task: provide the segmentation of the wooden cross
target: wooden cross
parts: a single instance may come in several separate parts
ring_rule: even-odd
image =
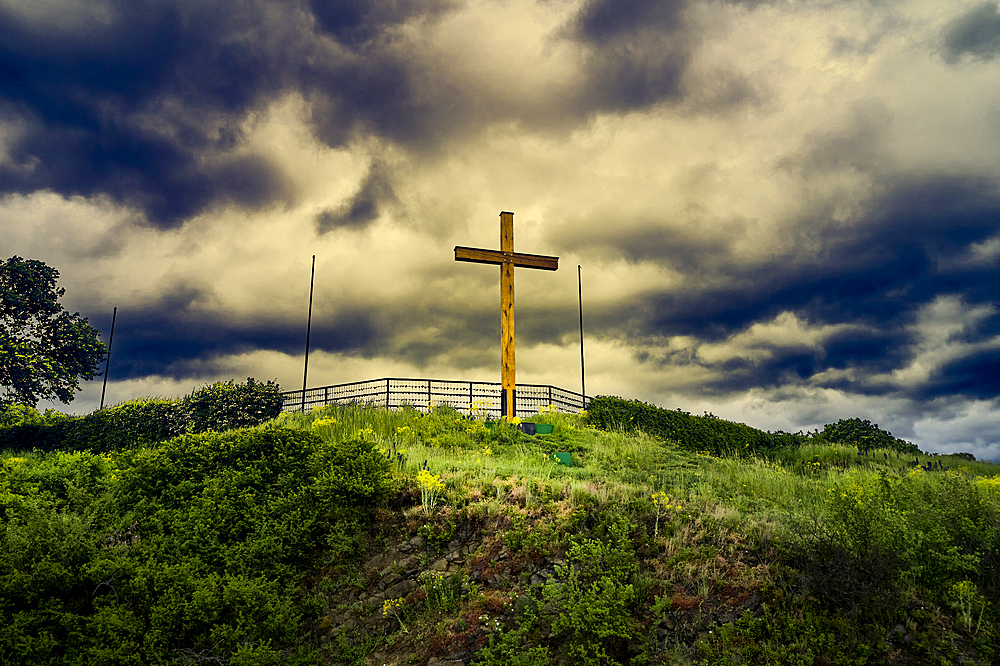
[[[514,252],[513,221],[513,212],[500,212],[500,251],[455,246],[455,261],[500,265],[501,343],[501,416],[513,418],[516,414],[515,406],[514,301],[514,267],[530,268],[554,271],[558,269],[558,257],[519,253]]]

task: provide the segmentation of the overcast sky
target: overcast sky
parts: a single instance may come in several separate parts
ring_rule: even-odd
[[[276,379],[284,389],[301,388],[311,255],[316,255],[310,386],[390,376],[499,381],[498,269],[453,261],[453,246],[499,247],[499,211],[514,211],[516,250],[560,257],[559,272],[516,270],[517,380],[580,389],[576,266],[582,264],[588,395],[613,394],[777,430],[807,430],[841,418],[864,417],[931,452],[969,451],[988,459],[1000,459],[1000,18],[996,2],[921,0],[809,0],[708,2],[689,0],[0,0],[0,255],[39,259],[60,270],[66,308],[83,313],[108,341],[113,306],[118,308],[107,402],[143,395],[180,395],[215,379]],[[68,411],[96,409],[100,379],[87,383]]]

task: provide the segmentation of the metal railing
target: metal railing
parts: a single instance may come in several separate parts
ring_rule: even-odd
[[[390,408],[410,406],[425,412],[432,406],[447,405],[464,414],[471,414],[473,406],[479,412],[498,418],[501,412],[501,383],[424,379],[382,378],[306,389],[283,392],[283,411],[301,411],[334,403],[359,403]],[[585,408],[587,399],[583,394],[549,385],[517,384],[515,397],[516,417],[527,417],[550,405],[560,412],[576,413]]]

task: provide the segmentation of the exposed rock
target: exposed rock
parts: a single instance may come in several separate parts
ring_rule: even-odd
[[[385,598],[401,598],[406,596],[410,592],[417,588],[418,585],[416,581],[409,579],[404,579],[385,590]]]
[[[380,587],[384,589],[391,587],[402,580],[404,578],[398,573],[391,573],[387,576],[386,576],[380,584]]]

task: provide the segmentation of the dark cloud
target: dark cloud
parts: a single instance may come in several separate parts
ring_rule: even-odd
[[[206,313],[205,301],[212,298],[210,293],[190,288],[180,288],[140,308],[120,308],[117,314],[113,354],[109,375],[117,380],[159,375],[177,379],[200,376],[204,371],[202,365],[222,356],[261,350],[273,350],[293,355],[304,354],[306,327],[305,304],[301,322],[270,321],[265,318],[241,320]],[[313,351],[369,354],[378,344],[381,336],[374,312],[359,307],[339,306],[337,314],[331,317],[313,317],[310,345]]]
[[[585,117],[601,112],[627,112],[663,104],[682,104],[685,112],[698,115],[724,113],[738,107],[759,103],[763,96],[760,88],[735,69],[700,73],[696,80],[688,76],[693,53],[699,45],[703,28],[687,18],[690,0],[638,0],[627,2],[612,0],[589,0],[567,26],[563,36],[580,45],[586,78],[572,104],[575,113]],[[760,4],[754,0],[735,0],[729,3],[753,6]]]
[[[9,157],[0,168],[0,192],[26,193],[49,188],[65,195],[103,194],[143,210],[154,224],[173,226],[216,204],[258,208],[293,198],[286,178],[262,157],[240,155],[246,119],[289,90],[301,91],[311,101],[317,136],[330,145],[340,146],[364,130],[405,143],[418,143],[442,129],[431,105],[416,103],[409,64],[393,52],[386,31],[417,14],[439,15],[450,6],[444,2],[300,2],[296,0],[205,3],[161,0],[113,0],[93,7],[94,16],[46,16],[0,9],[0,106],[8,120],[19,119],[22,130],[8,146]],[[366,213],[353,210],[352,221]]]
[[[578,45],[585,81],[549,104],[504,105],[449,86],[446,73],[428,71],[402,47],[399,27],[406,22],[439,20],[457,6],[448,0],[226,0],[210,3],[187,0],[108,0],[64,9],[0,9],[0,109],[14,131],[7,145],[7,159],[0,162],[0,194],[52,190],[64,195],[104,195],[140,210],[157,226],[172,227],[211,207],[233,205],[254,209],[291,202],[296,194],[279,170],[259,156],[245,156],[244,128],[272,102],[290,91],[304,95],[316,137],[331,147],[373,135],[413,151],[437,151],[453,137],[466,136],[499,121],[516,121],[531,127],[576,126],[602,111],[622,112],[683,99],[682,81],[698,35],[683,23],[684,2],[589,2],[561,35]],[[756,90],[737,74],[721,72],[692,97],[695,112],[716,112],[753,98]],[[364,223],[377,207],[378,193],[363,193],[344,215],[323,216],[320,227]]]
[[[983,399],[993,399],[1000,395],[1000,350],[994,349],[957,360],[940,369],[932,378],[925,392],[930,396],[959,394],[969,397]],[[994,326],[995,332],[1000,326]]]
[[[564,239],[568,246],[595,253],[661,263],[686,275],[685,287],[639,296],[632,302],[614,304],[604,313],[590,313],[591,332],[615,338],[626,335],[624,328],[642,326],[627,333],[634,340],[660,340],[672,336],[688,336],[702,343],[721,343],[757,324],[772,322],[783,313],[791,313],[810,327],[842,325],[841,331],[807,349],[762,343],[763,358],[752,355],[716,364],[694,357],[684,361],[704,365],[718,371],[719,382],[705,386],[706,391],[723,394],[748,388],[802,383],[827,370],[846,370],[824,385],[862,394],[901,390],[876,377],[907,367],[914,357],[919,312],[942,297],[953,298],[970,307],[993,304],[1000,268],[994,263],[966,262],[971,247],[1000,233],[1000,187],[988,179],[942,176],[885,182],[861,213],[843,223],[823,218],[798,219],[787,231],[799,236],[793,251],[752,262],[740,261],[728,248],[743,239],[736,226],[720,228],[711,238],[676,232],[672,220],[661,224],[624,225],[624,232]],[[976,352],[940,371],[940,377],[926,387],[905,390],[920,399],[971,391],[977,398],[992,394],[995,384],[971,372],[978,367]],[[986,318],[967,341],[974,342],[1000,337],[1000,317]],[[993,362],[985,358],[981,367],[988,373]],[[661,361],[673,364],[682,360],[673,355]]]
[[[664,39],[646,43],[621,44],[612,48],[596,48],[587,56],[585,68],[589,75],[583,98],[593,111],[626,111],[648,107],[662,102],[679,100],[682,96],[681,80],[688,63],[690,54],[686,45],[678,45]]]
[[[945,59],[953,63],[965,55],[984,60],[994,59],[1000,52],[1000,13],[996,2],[988,1],[980,4],[952,22],[945,30],[943,37]]]
[[[661,32],[675,32],[681,25],[680,15],[688,4],[687,0],[634,0],[626,3],[614,0],[590,0],[583,7],[575,19],[574,27],[578,35],[593,43],[606,43],[618,38],[631,38],[638,32],[646,30],[655,30]]]
[[[301,320],[275,319],[264,316],[244,318],[221,312],[214,314],[212,305],[220,300],[211,289],[181,285],[140,307],[118,308],[109,376],[117,381],[154,375],[177,379],[200,378],[217,362],[225,363],[225,357],[262,350],[301,356],[305,350],[307,301],[303,300]],[[458,316],[449,306],[433,301],[381,301],[358,304],[330,303],[319,293],[314,304],[310,337],[310,352],[326,352],[366,358],[390,358],[420,367],[443,358],[453,367],[479,367],[491,363],[499,336],[499,315],[494,298],[464,305]],[[531,343],[547,315],[524,306],[521,324],[536,320],[538,325],[519,328],[518,341]],[[100,316],[106,338],[111,318]]]
[[[7,10],[0,17],[0,101],[9,119],[20,118],[25,128],[9,145],[10,161],[0,168],[0,192],[23,192],[51,189],[66,195],[102,193],[143,210],[154,223],[174,225],[218,202],[256,208],[289,197],[287,182],[263,157],[238,157],[231,151],[241,143],[241,125],[247,113],[290,86],[294,53],[298,50],[294,7],[288,4],[284,13],[276,3],[172,3],[147,0],[118,0],[92,6],[96,16],[83,20],[67,7],[67,16],[36,17]]]
[[[687,3],[679,0],[639,0],[635,2],[616,2],[612,0],[593,0],[584,5],[568,28],[567,35],[581,44],[585,51],[585,67],[588,79],[578,104],[592,112],[605,110],[620,111],[646,107],[681,96],[680,84],[690,56],[691,46],[689,39],[681,29],[681,14]]]
[[[455,7],[456,3],[446,0],[397,0],[372,2],[371,0],[309,0],[308,4],[321,30],[335,37],[339,42],[355,47],[371,42],[380,37],[386,28],[398,25],[415,16],[437,16]]]
[[[396,201],[387,167],[376,163],[371,166],[358,191],[340,209],[323,211],[316,218],[317,228],[320,233],[325,233],[334,229],[344,227],[364,227],[377,219],[384,206]]]

